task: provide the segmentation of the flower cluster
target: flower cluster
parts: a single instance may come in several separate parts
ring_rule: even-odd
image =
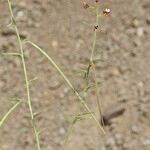
[[[105,8],[107,9],[104,9],[102,13],[101,12],[100,16],[109,16],[111,14],[111,10],[109,8]],[[97,6],[94,6],[86,2],[83,2],[83,8],[86,9],[91,8],[95,8]],[[100,0],[95,0],[96,5],[97,4],[100,3]]]

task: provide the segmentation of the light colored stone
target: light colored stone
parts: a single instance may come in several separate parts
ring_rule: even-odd
[[[111,147],[115,146],[115,139],[111,137],[109,138],[108,138],[105,144],[106,147]]]
[[[150,139],[145,139],[144,141],[143,139],[142,145],[145,146],[150,146]]]
[[[114,138],[115,138],[116,145],[123,145],[124,142],[123,137],[122,135],[118,133],[119,134],[115,134]]]
[[[144,34],[144,29],[141,27],[139,27],[136,32],[136,33],[138,37],[142,37]]]
[[[57,48],[58,46],[58,41],[54,40],[53,40],[51,44],[53,48]]]
[[[132,27],[136,28],[137,27],[138,27],[140,23],[138,19],[136,19],[132,20],[132,24],[131,22]]]
[[[140,132],[140,128],[137,126],[132,126],[131,131],[133,132],[131,133],[138,134]]]
[[[60,135],[64,135],[66,132],[66,131],[64,127],[60,127],[59,129],[59,133]]]

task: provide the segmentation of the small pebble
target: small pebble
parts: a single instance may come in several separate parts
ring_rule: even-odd
[[[60,127],[59,129],[59,133],[60,135],[64,135],[66,132],[64,128],[65,127]]]
[[[119,76],[120,74],[120,70],[117,68],[112,68],[110,72],[110,75],[113,76]]]
[[[136,33],[138,37],[142,37],[144,34],[144,29],[141,27],[137,29]]]
[[[144,141],[143,139],[142,145],[145,146],[150,146],[150,139],[145,139]]]
[[[53,79],[55,80],[50,80],[49,83],[49,89],[54,90],[60,87],[61,84],[60,81]]]
[[[115,146],[115,139],[111,137],[109,138],[108,138],[105,144],[106,147],[111,147]]]
[[[122,135],[118,133],[119,134],[115,134],[114,138],[115,138],[116,145],[120,145],[118,146],[123,145],[124,141],[123,143],[123,136]]]
[[[52,43],[51,43],[53,48],[58,48],[58,42],[55,40],[53,40]]]
[[[138,134],[140,130],[141,129],[137,126],[132,126],[131,128],[131,132],[135,134]]]
[[[135,28],[139,26],[139,24],[140,24],[138,19],[134,19],[134,21],[133,19],[131,23],[132,27],[134,27]]]
[[[17,14],[16,18],[17,17],[19,17],[19,18],[24,16],[24,12],[22,11],[18,11]]]

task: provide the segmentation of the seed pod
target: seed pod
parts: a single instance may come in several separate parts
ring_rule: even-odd
[[[94,28],[94,30],[97,30],[98,29],[98,25],[95,25]]]

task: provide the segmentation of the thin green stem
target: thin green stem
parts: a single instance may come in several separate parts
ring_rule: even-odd
[[[9,9],[11,17],[12,24],[14,27],[16,34],[19,45],[21,56],[23,69],[24,75],[26,86],[26,90],[27,94],[28,104],[30,112],[32,124],[34,129],[35,137],[36,137],[37,149],[40,150],[39,137],[38,135],[37,137],[37,131],[38,133],[34,120],[34,116],[32,108],[31,98],[30,93],[30,89],[28,81],[29,81],[28,78],[27,73],[27,69],[26,67],[24,54],[23,45],[19,34],[19,30],[16,24],[15,18],[13,13],[12,8],[11,2],[12,1],[8,0]]]
[[[72,133],[74,124],[73,122],[68,129],[65,139],[64,144],[63,142],[62,150],[65,150],[68,142]]]
[[[100,98],[98,85],[96,73],[95,65],[93,64],[92,66],[94,79],[95,85],[96,95],[96,99],[98,107],[100,118],[102,125],[103,129],[104,128],[104,124],[103,115],[101,108],[101,105]]]
[[[10,115],[18,106],[19,104],[20,106],[21,101],[17,101],[7,112],[0,121],[0,129],[6,120]]]
[[[17,53],[13,52],[5,52],[7,53],[3,52],[5,53],[0,53],[1,56],[17,56],[21,57],[21,54],[16,52]]]
[[[27,41],[24,43],[28,43],[30,44],[38,50],[41,54],[45,56],[48,60],[54,67],[59,73],[63,78],[68,85],[73,91],[74,93],[78,98],[78,99],[80,102],[84,107],[90,114],[91,116],[95,121],[97,125],[102,131],[105,135],[105,132],[99,122],[96,118],[94,114],[92,113],[90,112],[92,112],[85,102],[85,101],[82,97],[74,87],[73,85],[68,78],[58,66],[48,54],[38,46],[32,42],[31,41]]]
[[[93,61],[94,54],[96,47],[97,33],[97,29],[95,29],[94,32],[93,42],[92,47],[91,55],[90,60],[90,64],[93,71],[94,80],[95,84],[96,96],[96,100],[98,107],[100,118],[100,119],[102,123],[102,127],[104,128],[104,123],[102,115],[101,105],[99,91],[98,87],[97,78],[96,72],[95,65]],[[100,8],[96,7],[96,18],[95,25],[98,26],[99,26],[99,9]]]
[[[96,28],[95,30],[94,28],[94,34],[93,38],[92,49],[91,54],[90,61],[93,62],[93,58],[96,46],[97,32]],[[95,24],[96,26],[99,25],[99,18],[98,13],[99,15],[98,6],[96,9],[96,19]]]

